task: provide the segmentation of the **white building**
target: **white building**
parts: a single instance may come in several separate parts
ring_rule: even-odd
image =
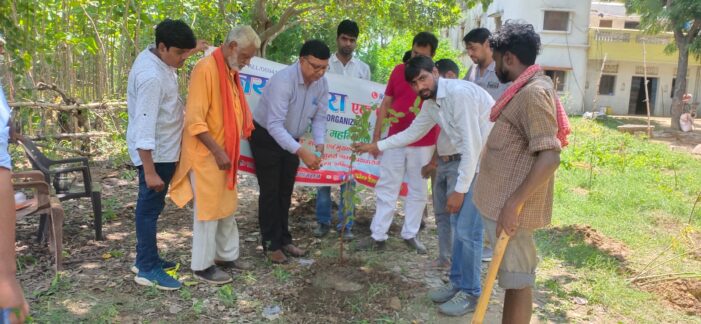
[[[455,48],[463,50],[463,54],[460,58],[467,67],[473,64],[464,50],[462,39],[467,32],[474,28],[481,27],[487,28],[492,31],[498,30],[504,23],[510,20],[530,23],[540,35],[542,45],[541,52],[536,62],[542,66],[550,76],[556,80],[559,93],[566,101],[565,105],[570,113],[576,113],[583,112],[585,100],[586,74],[587,68],[589,15],[591,2],[586,0],[494,0],[486,9],[478,5],[464,12],[464,17],[457,26],[443,31],[443,36],[449,38]]]

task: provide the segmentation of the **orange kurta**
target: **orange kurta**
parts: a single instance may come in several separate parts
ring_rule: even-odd
[[[197,197],[196,216],[198,220],[205,221],[217,220],[233,215],[237,207],[238,200],[236,187],[232,190],[227,190],[227,172],[219,169],[213,155],[209,150],[196,136],[201,133],[208,131],[218,145],[224,148],[224,135],[223,102],[219,82],[219,76],[215,59],[210,55],[200,60],[196,65],[191,74],[186,109],[180,160],[171,184],[169,193],[172,201],[181,208],[196,196]],[[240,135],[243,123],[243,115],[239,97],[239,93],[234,85],[233,72],[229,75],[237,129]],[[193,190],[189,176],[190,172],[194,178],[195,186]]]

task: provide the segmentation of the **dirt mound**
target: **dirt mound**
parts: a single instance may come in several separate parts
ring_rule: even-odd
[[[581,236],[584,242],[591,246],[595,247],[599,250],[608,254],[612,257],[623,263],[626,262],[626,259],[630,252],[628,248],[625,244],[602,234],[590,226],[586,225],[580,225],[570,225],[553,229],[554,232],[559,232],[559,234],[568,235],[574,235]]]
[[[672,281],[664,281],[653,284],[642,286],[643,289],[652,293],[655,295],[663,297],[665,301],[674,307],[683,311],[690,315],[694,315],[701,316],[701,280],[693,279],[679,279]]]
[[[412,282],[407,282],[392,272],[383,269],[363,267],[363,261],[354,259],[348,260],[343,264],[339,264],[337,260],[322,259],[305,274],[307,278],[299,293],[299,297],[290,307],[292,314],[287,314],[285,318],[294,323],[333,323],[369,320],[373,320],[400,310],[402,301],[409,299],[421,284]]]

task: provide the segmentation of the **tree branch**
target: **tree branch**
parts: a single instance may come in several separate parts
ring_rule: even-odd
[[[301,0],[296,0],[286,9],[281,16],[277,23],[272,26],[268,28],[262,33],[259,38],[267,40],[274,38],[278,34],[284,30],[290,18],[300,15],[304,13],[313,11],[323,9],[324,5],[310,6],[302,8],[297,8],[295,7],[309,1]]]

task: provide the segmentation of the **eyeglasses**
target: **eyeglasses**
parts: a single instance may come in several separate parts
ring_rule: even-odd
[[[315,71],[313,72],[318,72],[327,71],[329,67],[329,65],[328,64],[324,65],[318,65],[313,63],[306,57],[302,57],[312,68]]]

